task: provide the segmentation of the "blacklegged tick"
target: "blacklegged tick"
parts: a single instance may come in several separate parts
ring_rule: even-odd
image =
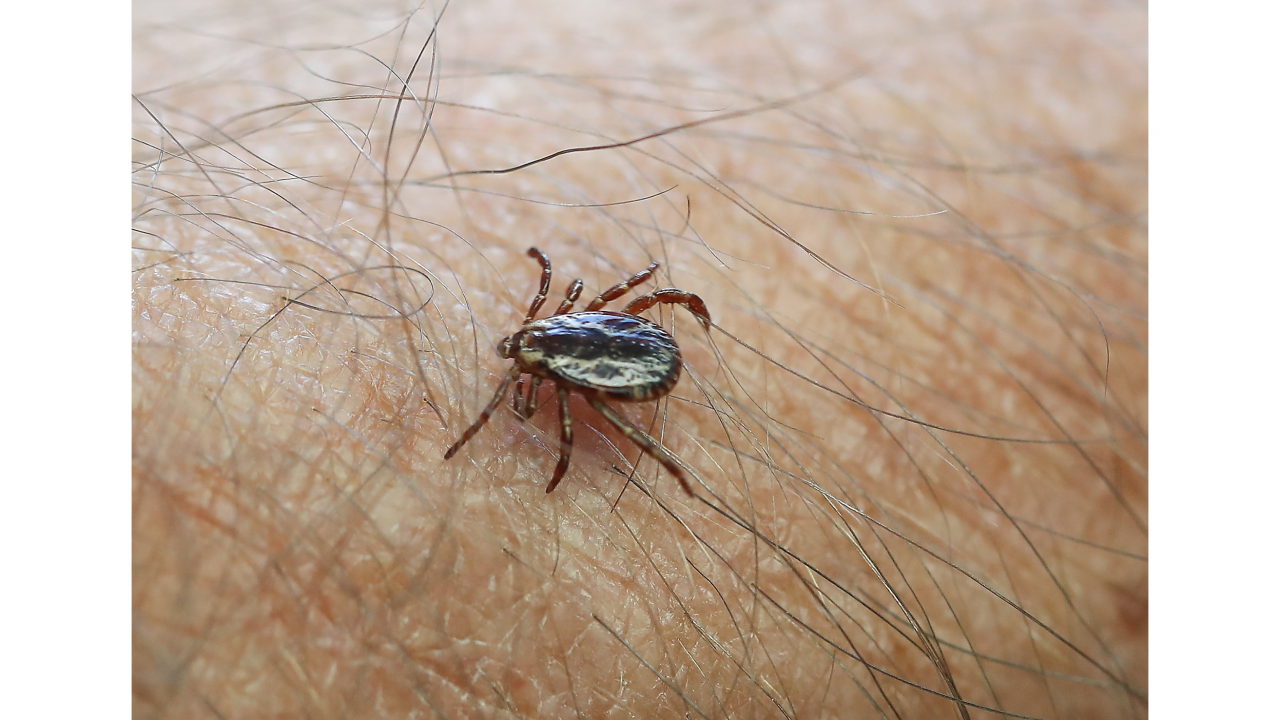
[[[538,409],[537,392],[544,378],[556,384],[561,422],[560,459],[545,492],[553,492],[569,466],[573,437],[569,400],[570,392],[579,393],[610,423],[675,476],[687,494],[694,494],[677,459],[653,438],[604,401],[639,402],[655,400],[668,394],[677,384],[682,370],[682,356],[674,338],[657,324],[637,315],[658,303],[684,304],[708,331],[711,323],[705,303],[696,295],[674,288],[659,289],[634,299],[619,312],[600,309],[651,277],[660,264],[655,261],[646,269],[600,294],[584,311],[570,312],[584,287],[581,279],[573,280],[554,315],[540,320],[533,319],[547,299],[552,273],[549,258],[535,247],[526,253],[542,266],[541,284],[520,329],[499,343],[499,356],[516,361],[479,417],[443,455],[447,461],[483,427],[503,400],[512,381],[518,378],[512,404],[518,417],[526,420]],[[533,376],[527,396],[524,391],[525,375]]]

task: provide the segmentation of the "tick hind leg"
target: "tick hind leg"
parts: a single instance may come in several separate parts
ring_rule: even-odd
[[[657,304],[678,304],[683,305],[694,315],[708,332],[710,329],[711,319],[705,302],[697,295],[674,288],[666,288],[657,290],[637,298],[630,302],[621,312],[634,315],[648,309]]]
[[[605,403],[595,398],[589,398],[590,404],[643,451],[664,466],[679,482],[681,486],[690,497],[695,497],[679,461],[657,441]]]
[[[602,293],[587,306],[586,311],[599,310],[609,302],[620,297],[634,287],[650,279],[656,269],[661,265],[657,262],[653,262],[644,270],[636,274],[627,280],[612,287]]]
[[[560,438],[560,457],[552,478],[546,488],[545,493],[551,493],[561,481],[569,466],[573,442],[572,421],[569,405],[569,392],[566,388],[558,387],[559,405],[561,429]]]
[[[490,401],[478,418],[444,454],[444,459],[448,460],[460,450],[485,424],[502,401],[508,388],[513,380],[519,373],[518,366],[514,366],[504,378]]]

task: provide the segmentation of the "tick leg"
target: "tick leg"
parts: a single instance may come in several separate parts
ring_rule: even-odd
[[[530,247],[526,254],[538,261],[542,268],[540,288],[532,303],[523,324],[530,323],[544,303],[550,288],[550,282],[552,273],[549,258],[541,251],[535,247]]]
[[[566,388],[558,387],[560,419],[561,423],[560,457],[552,478],[546,488],[546,493],[552,492],[561,481],[569,466],[573,440],[572,423],[569,406],[569,392]]]
[[[561,315],[570,311],[582,292],[584,282],[580,279],[575,279],[568,288],[566,292],[566,298],[559,306],[554,314]]]
[[[516,382],[515,392],[513,394],[513,408],[517,416],[522,420],[527,419],[528,415],[526,411],[527,405],[525,398],[525,378],[522,374]]]
[[[525,418],[531,418],[536,412],[540,406],[537,401],[538,392],[544,378],[538,376],[534,376],[531,381],[529,394],[524,404]]]
[[[525,378],[522,374],[516,383],[516,389],[513,395],[513,407],[517,415],[522,421],[532,417],[540,406],[537,401],[538,393],[544,378],[533,375],[527,395],[525,391]]]
[[[666,288],[657,290],[634,299],[621,312],[634,315],[649,309],[656,304],[680,304],[685,306],[698,320],[703,326],[709,332],[711,320],[705,302],[697,295],[673,288]]]
[[[605,403],[595,398],[589,398],[590,404],[643,451],[648,454],[664,466],[680,483],[685,492],[691,497],[695,496],[682,469],[675,457],[653,438],[636,426]]]
[[[477,433],[489,419],[502,400],[513,379],[519,374],[519,365],[512,367],[499,386],[493,397],[478,418],[444,454],[444,459],[448,460]]]
[[[656,269],[661,265],[657,262],[653,262],[644,270],[636,274],[629,279],[610,288],[602,293],[587,306],[586,310],[591,311],[600,309],[609,302],[621,296],[634,287],[650,279]]]

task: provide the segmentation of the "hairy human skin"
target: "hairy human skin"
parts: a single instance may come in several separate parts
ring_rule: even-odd
[[[556,5],[458,0],[444,7],[276,2],[135,7],[134,702],[138,717],[1146,717],[1146,199],[1145,12],[1091,1],[1029,11],[1025,3],[867,3]],[[555,271],[548,313],[574,277],[586,280],[585,300],[658,259],[659,283],[704,297],[716,325],[706,334],[683,308],[650,311],[681,343],[687,371],[668,401],[618,407],[696,470],[694,499],[577,397],[574,463],[554,494],[543,493],[559,451],[554,393],[526,424],[506,404],[456,458],[440,456],[477,415],[508,366],[493,348],[519,325],[537,286],[529,245],[547,250]],[[470,173],[515,167],[569,148],[586,148],[506,173]]]

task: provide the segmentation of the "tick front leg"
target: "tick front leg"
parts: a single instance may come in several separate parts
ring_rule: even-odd
[[[489,419],[502,400],[511,383],[519,373],[519,366],[517,365],[510,370],[499,386],[493,397],[479,417],[444,454],[444,459],[448,460],[480,430]]]
[[[705,302],[697,295],[674,288],[666,288],[657,290],[637,298],[630,302],[621,312],[634,315],[649,309],[656,304],[680,304],[685,306],[698,320],[709,333],[711,320]]]
[[[653,438],[632,423],[607,404],[597,399],[589,398],[590,404],[643,451],[648,454],[664,466],[679,482],[684,490],[691,498],[695,496],[677,459]]]
[[[542,266],[542,272],[539,291],[532,302],[523,324],[528,324],[535,316],[544,303],[549,292],[552,273],[550,261],[546,254],[535,247],[530,247],[527,252],[528,256],[534,258]]]
[[[525,376],[521,375],[516,382],[515,391],[513,394],[513,409],[518,418],[524,421],[528,416],[526,413],[525,388]]]
[[[523,421],[533,416],[538,409],[537,396],[543,379],[538,376],[532,376],[529,392],[525,392],[525,378],[522,374],[517,381],[515,391],[513,395],[513,408],[518,417]]]
[[[569,405],[569,391],[562,387],[558,387],[559,404],[561,427],[560,450],[560,457],[552,478],[544,492],[549,493],[553,491],[561,481],[569,466],[573,440],[572,421]]]
[[[531,418],[539,408],[538,399],[538,393],[544,378],[538,376],[533,376],[530,385],[530,390],[524,404],[524,418]]]
[[[610,288],[602,293],[587,306],[586,310],[591,311],[600,309],[609,302],[621,296],[637,285],[641,284],[651,278],[655,270],[661,265],[657,262],[653,262],[644,270],[638,273],[629,279]]]

